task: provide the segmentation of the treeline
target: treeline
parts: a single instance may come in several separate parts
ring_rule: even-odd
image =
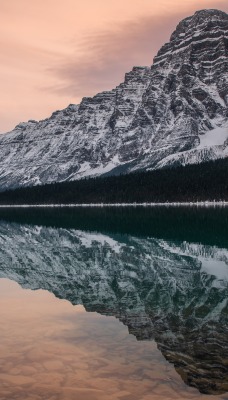
[[[0,204],[10,205],[11,204],[65,204],[76,203],[80,204],[85,203],[130,203],[134,202],[138,203],[149,202],[188,202],[222,200],[228,201],[228,158],[194,165],[181,166],[169,169],[165,169],[147,172],[138,172],[125,175],[82,179],[78,181],[57,183],[43,185],[31,187],[22,188],[0,192]]]

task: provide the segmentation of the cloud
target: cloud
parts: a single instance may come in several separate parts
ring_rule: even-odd
[[[85,96],[90,96],[95,94],[100,91],[111,89],[120,83],[124,78],[124,73],[130,70],[136,65],[151,65],[154,57],[161,46],[168,41],[171,34],[180,20],[192,13],[192,10],[186,12],[176,13],[168,15],[143,17],[136,21],[130,21],[113,26],[108,30],[97,32],[84,38],[79,47],[75,48],[71,56],[63,60],[59,61],[58,65],[48,70],[57,77],[59,81],[58,85],[49,89],[64,95],[68,94],[78,99]],[[228,7],[224,7],[225,3],[222,1],[217,3],[223,9]]]
[[[164,17],[162,21],[154,17],[142,18],[136,22],[132,21],[124,23],[109,30],[95,33],[91,36],[86,36],[78,49],[78,46],[71,56],[64,60],[60,60],[59,65],[49,70],[61,80],[61,84],[54,89],[61,93],[73,95],[79,98],[85,96],[94,94],[101,90],[110,89],[122,81],[125,72],[132,69],[133,65],[151,65],[158,48],[168,40],[171,32],[170,26],[175,26],[177,18],[169,18],[165,23],[166,28],[164,29]],[[169,25],[167,29],[167,21]]]

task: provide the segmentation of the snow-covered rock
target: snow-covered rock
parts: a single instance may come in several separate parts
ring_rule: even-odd
[[[79,105],[69,105],[66,109],[54,112],[50,118],[37,122],[32,120],[26,123],[19,123],[12,132],[0,135],[0,189],[58,181],[73,180],[95,175],[127,173],[132,171],[153,169],[180,164],[195,163],[228,156],[228,14],[217,10],[202,10],[180,22],[170,39],[157,54],[151,67],[134,67],[132,71],[126,74],[124,82],[111,91],[100,93],[92,98],[84,98]]]

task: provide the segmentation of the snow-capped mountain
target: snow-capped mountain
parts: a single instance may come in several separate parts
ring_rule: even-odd
[[[60,298],[68,300],[73,304],[83,304],[87,311],[95,311],[101,314],[115,317],[128,326],[129,332],[139,340],[156,340],[159,349],[168,361],[172,363],[185,382],[204,393],[217,394],[226,392],[228,387],[228,250],[212,246],[183,242],[176,242],[153,238],[140,238],[129,235],[109,235],[62,228],[57,229],[39,226],[23,225],[12,223],[0,222],[0,278],[8,278],[17,282],[24,288],[48,290]]]
[[[31,120],[16,126],[14,130],[0,136],[0,188],[6,188],[58,181],[73,180],[88,176],[125,173],[137,170],[154,169],[177,164],[196,163],[228,156],[228,14],[217,10],[202,10],[180,22],[170,39],[157,54],[151,67],[134,67],[132,71],[126,74],[124,82],[111,91],[100,93],[92,98],[84,98],[79,105],[70,105],[64,110],[54,112],[51,117],[39,122]]]

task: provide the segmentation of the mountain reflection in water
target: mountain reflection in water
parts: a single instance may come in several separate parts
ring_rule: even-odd
[[[14,280],[24,288],[49,290],[59,298],[69,300],[73,305],[82,304],[88,312],[94,311],[103,315],[114,316],[120,320],[138,340],[155,340],[164,357],[171,363],[187,385],[195,387],[202,393],[213,394],[222,394],[228,392],[228,249],[226,232],[228,211],[224,209],[216,210],[182,210],[177,210],[50,210],[34,210],[29,212],[20,211],[2,210],[0,216],[0,277]]]

